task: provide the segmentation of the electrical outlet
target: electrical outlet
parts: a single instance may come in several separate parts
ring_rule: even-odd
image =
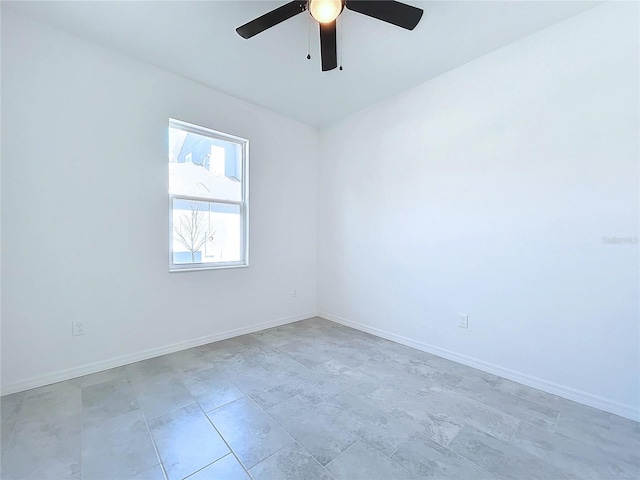
[[[85,334],[85,330],[84,325],[82,322],[72,322],[72,335],[75,336],[83,335]]]
[[[467,329],[468,327],[468,315],[466,314],[459,314],[458,319],[458,325],[460,328],[464,328]]]
[[[292,292],[292,297],[298,297],[298,294],[297,289],[294,289]]]

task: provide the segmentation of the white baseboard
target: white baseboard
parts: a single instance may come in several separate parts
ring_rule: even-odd
[[[318,316],[325,319],[380,337],[474,368],[489,373],[502,377],[527,386],[540,390],[589,406],[603,410],[636,421],[640,421],[640,411],[637,406],[622,404],[612,400],[548,381],[458,353],[392,333],[388,331],[372,327],[324,312],[319,312]]]
[[[136,362],[222,340],[310,318],[316,316],[317,312],[309,312],[257,324],[247,327],[229,330],[222,332],[147,350],[102,361],[92,363],[43,375],[31,377],[26,379],[11,383],[2,386],[2,396],[71,379]]]

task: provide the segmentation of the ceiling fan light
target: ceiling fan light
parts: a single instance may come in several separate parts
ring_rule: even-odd
[[[343,8],[343,0],[309,0],[309,10],[312,17],[321,23],[329,23],[334,21],[340,14]]]

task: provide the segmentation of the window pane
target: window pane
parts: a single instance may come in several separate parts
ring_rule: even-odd
[[[237,143],[231,141],[190,132],[174,127],[169,127],[169,193],[174,194],[235,201],[242,201],[242,146]]]
[[[212,259],[209,261],[222,262],[236,262],[241,261],[243,256],[242,227],[240,206],[235,204],[211,203],[210,221],[211,231],[205,246],[205,259]]]
[[[201,264],[227,262],[238,262],[243,260],[242,226],[240,205],[173,198],[173,264]]]

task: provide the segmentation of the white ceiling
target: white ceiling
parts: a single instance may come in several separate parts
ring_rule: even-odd
[[[306,59],[310,21],[308,15],[300,14],[248,40],[242,39],[235,31],[236,27],[286,2],[280,1],[175,1],[2,1],[3,6],[43,21],[80,37],[115,50],[314,126],[321,127],[383,99],[391,96],[596,5],[601,2],[564,1],[406,1],[425,10],[421,21],[413,32],[346,10],[342,16],[342,36],[338,31],[338,51],[341,43],[344,71],[321,72],[317,24],[313,26],[311,38],[311,60]]]

